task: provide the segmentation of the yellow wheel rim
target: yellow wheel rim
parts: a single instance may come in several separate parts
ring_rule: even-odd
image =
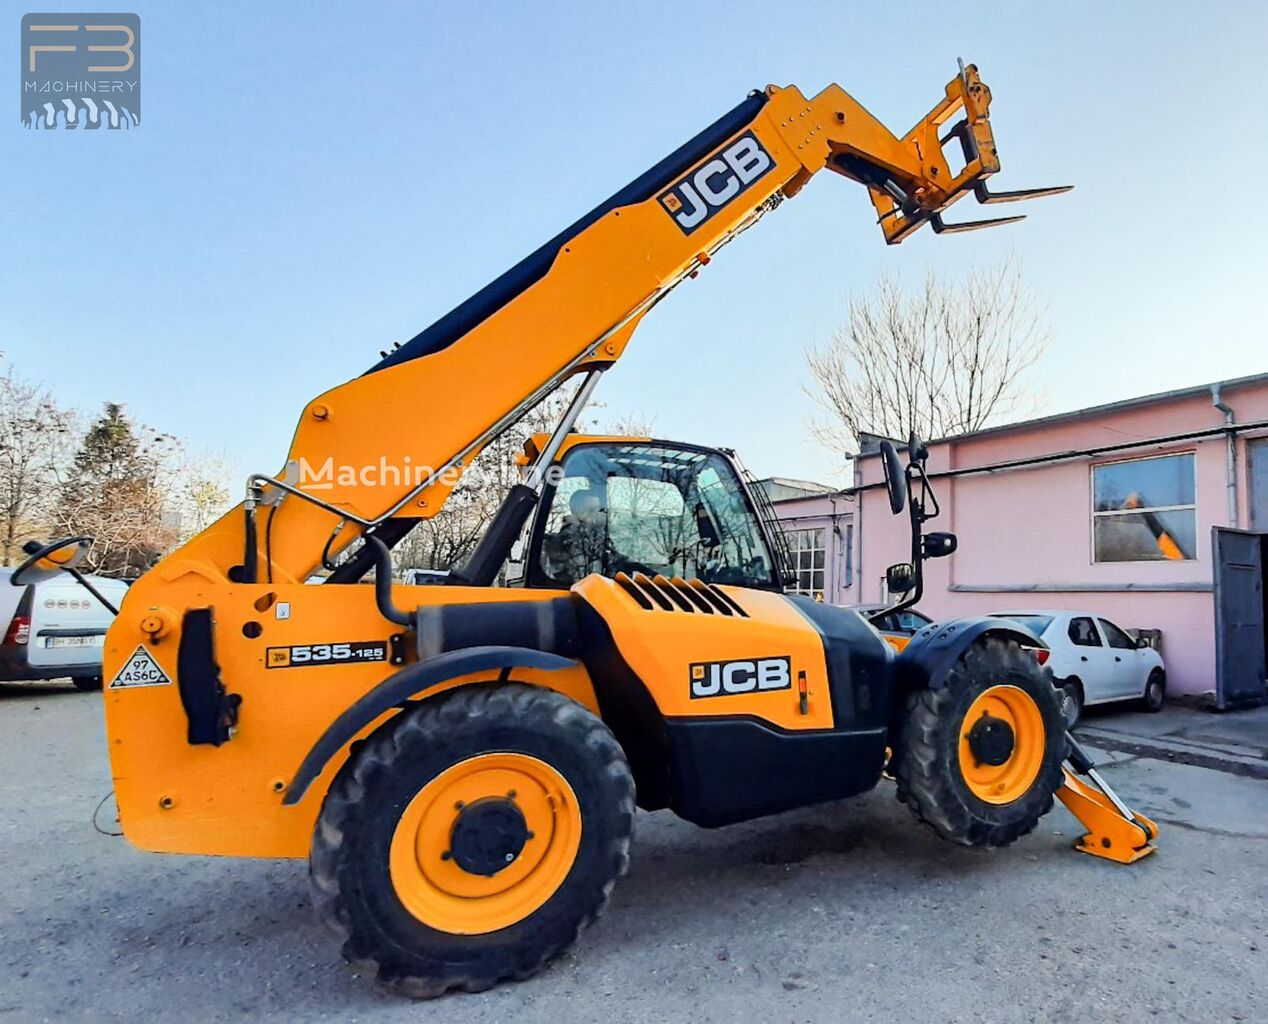
[[[576,796],[565,778],[545,761],[520,753],[488,753],[457,763],[426,784],[406,807],[394,830],[389,857],[390,876],[396,895],[409,913],[426,925],[452,934],[485,934],[513,925],[536,911],[559,889],[574,863],[581,839],[582,823]],[[454,828],[464,809],[481,801],[510,801],[522,816],[529,835],[511,861],[491,875],[476,874],[462,868],[450,849]]]
[[[1040,710],[1031,696],[1020,688],[1009,685],[995,685],[982,692],[972,703],[961,724],[959,750],[959,764],[962,776],[973,795],[989,804],[1007,804],[1022,797],[1035,781],[1042,765],[1046,744],[1046,730]],[[997,737],[1003,731],[1000,722],[1012,735],[1011,750],[1001,750],[998,756],[1007,756],[1001,763],[990,763],[982,757],[981,735],[984,728],[991,725]],[[973,740],[978,741],[978,751],[974,749]]]

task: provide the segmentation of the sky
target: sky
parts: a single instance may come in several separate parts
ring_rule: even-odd
[[[804,351],[842,323],[846,303],[888,269],[916,281],[931,267],[950,278],[1013,253],[1047,313],[1053,341],[1030,377],[1046,414],[1268,369],[1268,261],[1260,169],[1268,164],[1262,97],[1268,96],[1268,5],[1256,3],[977,3],[963,10],[930,3],[637,3],[220,3],[131,3],[142,24],[142,121],[134,132],[28,131],[20,123],[17,73],[7,116],[0,110],[0,349],[23,376],[48,383],[63,403],[89,410],[121,401],[138,420],[229,461],[236,475],[278,469],[305,401],[368,368],[392,342],[408,339],[757,89],[794,83],[809,95],[836,81],[900,135],[938,100],[960,57],[977,64],[994,97],[991,113],[1003,167],[995,189],[1074,184],[1073,194],[995,211],[1028,213],[1021,225],[951,238],[923,230],[899,247],[885,247],[863,188],[823,173],[654,310],[597,391],[601,419],[636,414],[663,437],[736,448],[754,473],[844,482],[840,459],[813,441]],[[0,39],[17,62],[19,20],[30,8],[0,0]],[[90,4],[41,0],[41,12],[77,12]]]

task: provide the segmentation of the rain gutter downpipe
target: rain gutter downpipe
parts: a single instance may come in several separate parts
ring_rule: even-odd
[[[1226,435],[1226,459],[1228,515],[1228,524],[1235,529],[1239,527],[1239,510],[1236,461],[1236,432],[1233,428],[1235,423],[1234,409],[1224,401],[1221,394],[1221,385],[1217,383],[1211,386],[1212,405],[1224,415],[1228,429]]]

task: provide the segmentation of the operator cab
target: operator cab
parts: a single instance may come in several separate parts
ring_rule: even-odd
[[[537,512],[508,565],[508,583],[538,588],[567,588],[590,574],[642,573],[768,590],[782,590],[781,535],[774,520],[762,515],[760,496],[754,496],[733,458],[720,450],[654,440],[609,438],[593,440],[572,435],[548,473]],[[525,449],[530,459],[540,439],[531,439]]]

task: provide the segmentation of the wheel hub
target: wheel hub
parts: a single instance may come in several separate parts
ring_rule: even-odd
[[[455,819],[450,838],[450,855],[457,866],[470,874],[491,877],[515,862],[531,835],[524,815],[511,797],[496,797],[483,799],[462,807]]]
[[[1005,764],[1012,755],[1015,744],[1015,735],[1012,728],[1007,721],[985,712],[973,725],[968,735],[969,748],[978,763],[995,767]]]

